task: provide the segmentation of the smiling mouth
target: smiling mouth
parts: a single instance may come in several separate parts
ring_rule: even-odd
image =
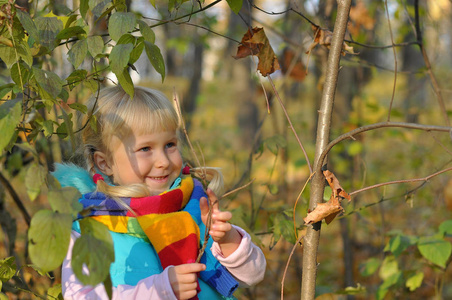
[[[154,177],[149,177],[153,180],[164,180],[169,177],[168,176],[167,174],[166,176]]]

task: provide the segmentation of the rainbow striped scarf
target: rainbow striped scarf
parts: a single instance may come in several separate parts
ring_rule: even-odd
[[[199,216],[199,212],[182,211],[191,200],[198,200],[191,197],[199,197],[204,194],[203,187],[198,181],[195,185],[192,176],[183,176],[179,187],[154,196],[135,198],[120,198],[133,210],[131,211],[118,204],[115,200],[102,193],[96,192],[86,194],[79,200],[85,208],[91,208],[90,217],[106,225],[110,231],[127,234],[141,238],[151,243],[158,255],[163,269],[169,266],[195,262],[198,254],[200,243],[200,230],[194,219],[195,215]],[[207,264],[207,270],[200,273],[200,277],[224,296],[230,297],[238,286],[235,280],[223,266],[216,261],[211,254],[206,251],[201,261]],[[199,203],[197,203],[196,207],[199,211]],[[209,264],[212,265],[209,271]]]

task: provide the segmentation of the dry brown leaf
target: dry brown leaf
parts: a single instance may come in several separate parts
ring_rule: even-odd
[[[298,81],[303,81],[306,76],[306,72],[307,72],[306,68],[303,63],[300,59],[295,57],[295,52],[287,47],[283,50],[280,67],[281,66],[282,73],[285,74],[289,71],[290,71],[289,76],[295,80]],[[296,59],[295,63],[294,59]]]
[[[314,223],[321,221],[324,219],[328,225],[336,216],[338,214],[343,211],[343,209],[338,200],[332,196],[331,196],[330,200],[325,203],[319,203],[313,211],[309,212],[307,216],[303,219],[306,225]]]
[[[332,38],[333,32],[326,30],[323,29],[318,26],[312,25],[312,28],[314,32],[314,39],[312,43],[306,52],[306,54],[310,54],[312,50],[313,49],[318,45],[322,45],[328,48],[329,49],[331,45]],[[344,56],[347,54],[356,54],[354,51],[353,47],[350,46],[345,43],[347,42],[343,42],[341,54]]]
[[[249,29],[242,39],[241,44],[238,48],[237,55],[233,57],[237,59],[246,57],[250,55],[254,55],[258,57],[259,61],[257,67],[262,76],[266,76],[274,72],[280,68],[277,58],[264,32],[263,28],[254,27],[251,32]]]
[[[328,170],[324,170],[323,173],[331,188],[333,192],[332,198],[333,197],[337,198],[339,196],[346,199],[350,202],[351,198],[350,195],[342,188],[338,180],[333,173]]]

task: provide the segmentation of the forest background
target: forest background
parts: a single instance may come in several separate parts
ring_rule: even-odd
[[[451,272],[452,199],[450,118],[452,22],[452,3],[446,0],[428,1],[401,0],[393,1],[245,1],[137,1],[13,1],[1,0],[0,5],[0,56],[2,63],[0,78],[0,227],[0,299],[59,298],[61,290],[59,265],[65,253],[70,223],[80,210],[75,203],[78,196],[73,190],[61,188],[49,175],[54,163],[77,159],[76,140],[84,125],[77,122],[76,114],[89,113],[83,103],[103,86],[120,83],[130,94],[133,84],[164,90],[169,99],[178,99],[192,148],[183,149],[185,155],[193,165],[219,166],[223,170],[229,195],[221,200],[221,206],[234,212],[234,223],[246,229],[266,254],[268,265],[264,281],[255,287],[237,291],[238,299],[447,299],[452,297]],[[95,273],[87,282],[105,282],[109,262],[108,254],[98,263],[106,272]],[[109,241],[99,239],[93,245],[86,241],[84,251],[109,246]],[[87,223],[87,235],[102,236],[103,229]],[[328,208],[323,213],[315,207]]]

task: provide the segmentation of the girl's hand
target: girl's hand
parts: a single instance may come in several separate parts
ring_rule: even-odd
[[[189,264],[184,264],[176,266],[169,268],[168,273],[170,283],[174,293],[177,299],[188,299],[192,298],[197,295],[198,291],[197,290],[198,285],[197,278],[197,273],[203,271],[207,268],[204,264],[196,263]]]
[[[237,249],[241,241],[241,236],[235,228],[228,222],[232,217],[232,213],[228,211],[220,211],[218,198],[212,190],[208,189],[207,192],[209,199],[210,206],[212,206],[211,225],[209,233],[214,241],[219,244],[223,254],[226,258],[228,256]],[[208,214],[209,210],[209,206],[205,197],[201,197],[200,201],[201,215],[203,223],[207,226]]]

